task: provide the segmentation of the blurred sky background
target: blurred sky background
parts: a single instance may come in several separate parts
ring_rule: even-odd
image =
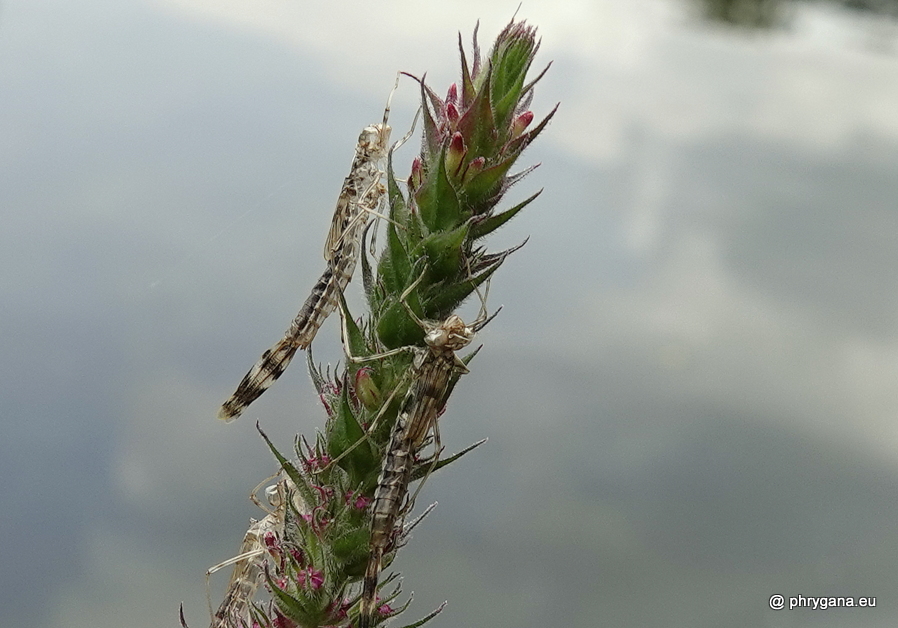
[[[532,238],[496,275],[489,303],[506,307],[478,339],[485,345],[443,416],[441,433],[450,452],[486,436],[489,443],[429,481],[419,503],[440,502],[397,562],[415,596],[408,622],[448,599],[450,604],[432,627],[884,627],[898,624],[898,32],[890,3],[734,3],[679,0],[526,0],[518,11],[544,38],[535,68],[554,60],[532,103],[538,119],[560,100],[557,118],[518,163],[543,165],[508,194],[510,204],[545,186],[543,196],[488,243],[495,250]],[[297,432],[310,436],[325,420],[301,360],[234,425],[217,421],[217,408],[264,349],[280,337],[324,267],[321,250],[333,207],[361,127],[379,121],[397,69],[424,75],[440,94],[457,78],[457,32],[467,44],[477,19],[485,50],[514,12],[518,2],[308,2],[296,0],[6,0],[0,6],[0,212],[0,627],[98,628],[175,626],[181,600],[192,628],[208,625],[203,572],[236,552],[250,516],[260,516],[246,495],[277,467],[254,428],[256,419],[284,450]],[[770,611],[766,602],[772,596],[877,596],[877,609]],[[394,97],[391,123],[399,134],[410,126],[419,92],[405,80]],[[330,319],[314,345],[317,360],[339,361],[338,324]],[[397,172],[408,172],[416,141],[397,155]],[[212,583],[215,603],[228,577],[221,572]]]

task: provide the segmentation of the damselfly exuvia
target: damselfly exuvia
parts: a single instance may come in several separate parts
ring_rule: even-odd
[[[411,508],[414,499],[406,501],[409,482],[421,448],[427,440],[428,434],[433,433],[434,452],[430,464],[435,465],[441,450],[437,420],[444,407],[455,375],[467,372],[467,368],[456,352],[470,344],[475,334],[490,320],[484,317],[468,327],[459,316],[453,314],[439,324],[429,324],[414,317],[426,329],[425,340],[426,348],[416,348],[412,368],[413,380],[400,408],[383,461],[372,507],[369,560],[366,569],[360,606],[359,628],[371,628],[375,623],[378,578],[384,555],[394,538],[399,518]]]
[[[207,580],[214,573],[232,564],[234,568],[223,600],[212,616],[210,628],[241,628],[252,624],[251,610],[255,594],[262,578],[266,561],[279,551],[284,537],[285,520],[288,500],[292,500],[298,511],[302,505],[291,481],[285,478],[265,490],[271,509],[266,509],[268,514],[258,521],[252,520],[241,544],[240,551],[237,555],[207,570]]]
[[[324,321],[335,309],[339,295],[350,282],[358,259],[362,233],[371,215],[380,215],[378,211],[383,204],[386,189],[381,182],[384,173],[383,162],[388,152],[391,129],[388,123],[392,90],[381,123],[366,127],[360,134],[349,175],[345,178],[336,206],[324,249],[327,266],[282,339],[266,351],[247,373],[231,396],[220,408],[218,417],[227,422],[234,420],[282,375],[298,349],[307,349]]]

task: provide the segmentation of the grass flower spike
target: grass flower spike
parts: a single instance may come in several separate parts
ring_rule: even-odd
[[[509,189],[534,167],[512,174],[512,168],[528,145],[544,130],[558,106],[536,124],[530,108],[534,87],[548,67],[528,82],[528,74],[539,46],[535,28],[514,20],[501,31],[487,57],[481,58],[475,30],[471,55],[466,54],[460,37],[461,79],[439,95],[421,78],[414,78],[420,91],[423,134],[421,153],[413,159],[402,187],[395,176],[392,149],[386,155],[386,241],[374,259],[366,254],[365,235],[358,249],[367,310],[357,319],[338,293],[346,361],[336,372],[316,366],[310,351],[306,354],[312,379],[327,415],[325,427],[312,441],[297,436],[294,461],[282,454],[263,436],[284,470],[276,524],[268,527],[258,554],[262,568],[255,570],[272,598],[234,613],[222,605],[213,626],[249,628],[336,627],[373,628],[402,613],[411,601],[402,602],[397,573],[381,577],[422,517],[407,523],[421,481],[482,443],[444,457],[437,422],[449,397],[477,350],[460,356],[490,319],[485,301],[486,285],[509,255],[522,245],[495,252],[488,251],[483,241],[535,199],[539,192],[506,209],[497,209]],[[464,322],[455,312],[473,294],[481,302],[481,314],[473,321]],[[407,627],[420,626],[441,611],[442,606]]]

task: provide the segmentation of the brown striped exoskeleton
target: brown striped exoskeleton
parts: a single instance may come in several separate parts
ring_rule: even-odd
[[[245,535],[238,555],[210,568],[206,573],[207,580],[214,573],[232,564],[234,568],[223,601],[212,616],[210,628],[239,628],[252,625],[252,610],[253,599],[263,576],[265,564],[274,548],[280,547],[284,537],[285,519],[288,500],[292,499],[298,511],[302,506],[298,493],[289,479],[284,478],[265,490],[271,508],[266,516],[257,521],[253,520]],[[253,501],[260,505],[253,495]]]
[[[412,366],[412,383],[402,403],[384,456],[372,507],[369,557],[364,578],[360,607],[359,628],[371,628],[375,623],[378,578],[384,555],[396,536],[397,523],[403,515],[411,509],[414,498],[406,500],[413,468],[418,465],[417,455],[428,439],[429,434],[433,435],[434,452],[430,460],[431,468],[436,464],[441,449],[437,421],[444,407],[456,375],[467,373],[469,369],[455,353],[470,344],[474,336],[491,318],[482,317],[470,326],[455,314],[436,324],[420,321],[408,307],[409,314],[426,330],[424,340],[426,347],[416,348]]]
[[[360,135],[349,175],[345,178],[336,206],[324,249],[324,257],[328,265],[282,339],[266,351],[242,379],[234,393],[220,408],[218,417],[227,422],[233,421],[282,375],[298,349],[307,349],[324,321],[336,308],[339,296],[351,280],[359,255],[363,233],[371,216],[383,217],[379,212],[384,202],[386,189],[381,181],[384,174],[383,163],[387,155],[391,129],[388,123],[391,93],[381,123],[366,127]],[[403,143],[415,129],[413,124],[412,131],[396,145]]]

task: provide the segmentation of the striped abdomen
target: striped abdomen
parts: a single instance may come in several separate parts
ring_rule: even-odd
[[[287,367],[298,349],[306,349],[311,343],[324,321],[336,307],[339,295],[350,282],[358,259],[361,237],[371,212],[376,210],[381,203],[386,191],[380,181],[382,174],[378,163],[385,157],[390,128],[385,124],[366,127],[361,134],[350,173],[344,181],[326,241],[324,255],[328,265],[282,339],[264,353],[243,378],[234,393],[221,407],[218,414],[220,419],[230,422],[240,416],[245,409],[277,380]]]
[[[245,409],[271,386],[284,372],[298,349],[306,349],[311,343],[324,321],[336,309],[339,294],[345,289],[351,279],[357,260],[356,249],[359,244],[356,240],[353,246],[347,246],[347,255],[335,256],[315,285],[284,337],[264,353],[243,378],[234,393],[221,407],[218,416],[227,422],[235,420]]]
[[[370,541],[370,553],[363,584],[359,628],[371,628],[374,624],[377,587],[383,556],[392,539],[408,490],[408,486],[417,453],[434,424],[444,404],[455,365],[455,357],[452,351],[435,353],[429,350],[424,355],[424,363],[419,367],[417,376],[405,399],[392,433],[379,478],[373,505]]]

